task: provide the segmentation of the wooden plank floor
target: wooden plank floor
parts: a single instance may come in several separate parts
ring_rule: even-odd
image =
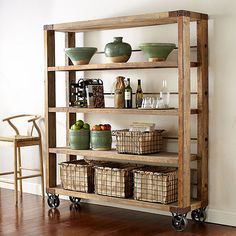
[[[200,235],[225,236],[236,235],[236,228],[210,224],[205,224],[201,225],[193,223],[189,220],[188,228],[185,232],[177,233],[170,227],[171,217],[163,216],[135,211],[114,208],[82,203],[78,211],[70,210],[70,201],[62,201],[58,210],[53,210],[49,209],[46,202],[39,196],[28,194],[24,194],[22,200],[17,209],[14,205],[14,191],[4,189],[0,188],[0,236],[36,236],[41,235],[46,236],[50,235],[71,236],[77,235],[84,236],[124,236],[128,235],[137,236],[162,235],[167,236],[171,235],[196,236]]]

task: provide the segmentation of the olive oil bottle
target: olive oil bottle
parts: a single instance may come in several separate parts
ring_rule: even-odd
[[[136,92],[136,108],[140,108],[142,106],[143,96],[143,92],[141,86],[141,81],[142,80],[138,79],[138,84]]]

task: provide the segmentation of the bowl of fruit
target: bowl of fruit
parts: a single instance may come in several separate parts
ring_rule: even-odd
[[[99,151],[106,150],[111,150],[112,139],[111,130],[111,125],[109,124],[100,124],[98,125],[94,125],[91,130],[90,136],[91,142],[91,148],[94,150],[101,150]]]
[[[69,139],[70,147],[71,149],[80,150],[86,150],[90,148],[90,126],[88,123],[84,123],[84,121],[82,120],[77,120],[71,127],[69,131]]]

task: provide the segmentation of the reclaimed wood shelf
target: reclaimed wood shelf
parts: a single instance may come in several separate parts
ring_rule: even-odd
[[[144,14],[140,15],[127,16],[117,17],[102,19],[83,21],[64,23],[45,25],[44,28],[46,30],[52,30],[62,32],[82,32],[102,30],[106,30],[128,28],[150,26],[178,23],[178,20],[180,16],[188,17],[190,21],[196,21],[201,20],[208,19],[208,15],[206,14],[189,11],[181,10],[176,10],[178,11],[173,11],[157,13]]]
[[[181,215],[181,219],[186,218],[186,214],[192,210],[200,208],[204,209],[208,204],[208,114],[209,110],[208,103],[208,15],[206,14],[182,10],[165,12],[102,19],[46,25],[44,27],[45,53],[45,107],[46,139],[47,193],[55,194],[50,200],[58,198],[57,194],[93,200],[168,211],[172,213],[174,222],[176,220],[175,216]],[[117,161],[147,162],[153,165],[165,165],[172,164],[178,167],[178,203],[167,205],[138,201],[131,199],[124,199],[71,191],[62,189],[57,183],[57,155],[64,154],[67,160],[74,160],[78,156],[82,156],[101,159],[105,158]],[[66,115],[66,146],[69,146],[69,129],[76,120],[76,113],[87,113],[116,114],[153,115],[157,116],[161,115],[176,116],[178,120],[178,136],[171,139],[178,139],[178,153],[161,153],[150,155],[141,155],[119,154],[115,151],[72,150],[67,147],[57,147],[57,133],[59,130],[56,120],[57,112],[64,112]],[[70,85],[76,82],[76,71],[119,70],[156,69],[159,68],[177,68],[178,78],[178,90],[176,94],[178,97],[178,109],[158,110],[122,109],[106,108],[102,109],[92,108],[83,108],[69,107],[70,101]],[[65,36],[65,47],[76,47],[76,32],[82,32],[126,28],[155,26],[176,23],[178,38],[177,52],[178,56],[178,61],[144,62],[110,63],[81,65],[72,65],[71,61],[66,57],[65,62],[65,66],[56,66],[55,39],[55,32],[64,32]],[[56,107],[57,71],[65,72],[65,87],[66,103],[65,107]],[[192,202],[191,197],[190,165],[193,160],[197,160],[197,201]],[[196,22],[196,33],[194,32],[197,44],[196,47],[197,58],[195,63],[190,61],[190,24],[192,21]],[[191,154],[191,115],[196,115],[197,129],[197,137],[195,138],[197,146],[197,154]],[[191,93],[191,67],[197,67],[197,92]],[[191,109],[191,94],[197,95],[197,104],[196,109]],[[185,220],[178,225],[184,228],[186,224]]]
[[[165,204],[148,202],[140,201],[132,199],[128,199],[113,197],[100,195],[92,193],[86,193],[73,191],[64,189],[59,185],[58,187],[52,188],[47,189],[47,192],[53,194],[65,195],[79,198],[84,199],[98,201],[113,203],[117,204],[121,204],[138,207],[144,208],[148,208],[153,209],[165,211],[170,211],[170,209],[178,209],[178,203]],[[198,209],[201,205],[201,201],[191,200],[191,210]]]
[[[114,114],[123,114],[125,115],[128,114],[150,115],[161,115],[174,116],[178,116],[178,109],[166,109],[162,110],[158,109],[152,109],[154,110],[149,109],[145,110],[146,109],[135,109],[137,108],[130,109],[126,109],[106,108],[101,108],[103,109],[95,108],[88,108],[68,107],[50,107],[49,110],[49,112],[57,112],[76,113],[95,113]],[[197,114],[198,114],[198,109],[191,109],[191,111],[190,111],[192,115]]]
[[[96,64],[78,65],[60,66],[48,67],[48,71],[86,71],[105,70],[113,70],[142,69],[166,68],[178,68],[178,64],[177,62],[165,61],[162,61],[158,62],[136,62],[116,63],[112,63]],[[190,65],[192,67],[198,67],[200,63],[196,62],[191,62]]]
[[[113,159],[119,161],[134,161],[150,163],[155,164],[171,164],[178,165],[178,153],[164,152],[154,154],[150,155],[145,155],[125,154],[119,154],[116,150],[106,151],[83,150],[75,150],[71,149],[68,147],[58,147],[54,148],[49,148],[49,153],[61,154],[72,155],[76,155],[90,157],[100,158],[100,157],[104,158]],[[191,161],[193,161],[197,160],[197,155],[195,154],[191,154]]]

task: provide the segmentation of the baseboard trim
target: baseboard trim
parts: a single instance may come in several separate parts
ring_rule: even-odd
[[[207,222],[212,223],[225,225],[232,226],[236,227],[236,213],[234,212],[221,210],[215,209],[208,207],[209,209],[207,211]]]
[[[220,210],[209,207],[207,209],[207,222],[212,223],[219,224],[236,227],[236,213],[234,212]],[[85,202],[98,205],[114,207],[133,210],[145,212],[150,213],[160,214],[170,216],[169,212],[158,211],[150,209],[139,208],[135,207],[127,206],[116,204],[110,204],[106,202],[102,202],[87,200],[83,200],[83,202]],[[26,193],[41,195],[41,185],[37,183],[32,183],[24,181],[23,182],[23,191]],[[14,190],[14,186],[12,184],[4,183],[0,183],[0,187],[3,188],[10,189]],[[68,197],[64,196],[60,196],[61,199],[68,200]],[[187,218],[191,218],[189,213]]]
[[[35,183],[24,181],[21,183],[23,184],[22,188],[23,186],[23,191],[24,193],[28,193],[37,195],[41,195],[42,194],[41,185],[42,184]],[[14,184],[4,183],[0,182],[0,187],[3,188],[14,190]],[[10,179],[2,178],[0,179],[4,180],[8,180]]]

